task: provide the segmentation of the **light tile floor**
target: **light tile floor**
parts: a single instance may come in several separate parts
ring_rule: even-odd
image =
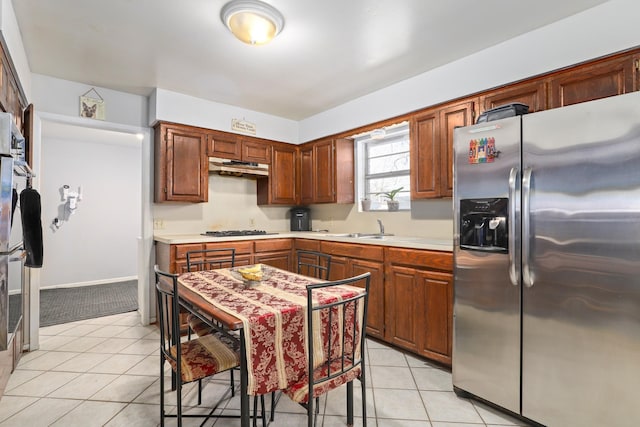
[[[156,326],[141,326],[136,312],[40,328],[41,349],[23,355],[18,367],[11,377],[0,403],[0,427],[13,426],[17,427],[58,426],[70,427],[115,426],[138,427],[159,425],[159,335]],[[465,427],[526,425],[520,421],[477,402],[457,397],[452,390],[451,375],[449,371],[418,357],[397,350],[369,339],[367,343],[368,369],[367,400],[368,426],[377,427]],[[338,389],[321,400],[322,418],[317,426],[331,427],[346,425],[344,389]],[[307,425],[304,409],[283,395],[278,404],[273,427]],[[203,402],[212,402],[228,385],[228,374],[222,374],[207,382],[203,391]],[[182,393],[189,411],[202,411],[195,405],[197,390],[189,384]],[[207,421],[207,426],[238,427],[239,419],[220,419]],[[239,397],[226,402],[224,413],[239,414]],[[359,416],[360,388],[356,383],[355,414]],[[169,408],[175,409],[175,399],[169,390],[166,394]],[[198,426],[202,419],[185,419],[185,426]],[[175,419],[167,419],[166,426],[175,426]],[[356,419],[356,425],[362,425],[361,417]]]

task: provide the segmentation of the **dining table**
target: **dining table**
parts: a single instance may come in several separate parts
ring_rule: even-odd
[[[307,285],[326,281],[258,263],[261,272],[261,280],[245,280],[238,270],[252,268],[245,266],[183,273],[178,276],[178,291],[180,302],[190,310],[230,331],[236,331],[240,345],[240,407],[241,427],[250,427],[249,397],[286,389],[308,373],[307,342]],[[349,298],[365,290],[354,286],[336,286],[323,289],[318,301],[323,303],[340,298]],[[314,360],[322,359],[322,349],[314,350]]]

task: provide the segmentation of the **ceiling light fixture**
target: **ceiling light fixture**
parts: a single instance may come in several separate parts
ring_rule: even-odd
[[[284,23],[284,18],[280,12],[269,4],[256,0],[233,0],[222,7],[220,16],[223,22],[235,37],[248,44],[255,45],[261,45],[270,42],[283,29]]]

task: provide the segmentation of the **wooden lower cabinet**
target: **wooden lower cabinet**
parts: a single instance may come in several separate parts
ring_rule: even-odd
[[[266,240],[256,240],[255,242],[254,263],[261,263],[289,271],[292,271],[293,266],[292,257],[292,252],[293,244],[291,239],[270,239]]]
[[[236,249],[236,265],[262,263],[290,271],[297,271],[296,250],[310,250],[324,252],[332,256],[329,280],[339,280],[371,272],[367,319],[367,335],[447,365],[451,365],[452,341],[453,282],[453,262],[451,253],[434,251],[306,239],[273,238],[267,239],[213,243],[178,244],[172,245],[156,242],[156,262],[162,270],[178,273],[186,271],[186,252],[193,250],[232,247]]]
[[[384,312],[385,308],[384,293],[384,257],[383,246],[363,245],[322,241],[320,245],[320,251],[332,255],[329,280],[339,280],[370,272],[371,276],[369,290],[367,321],[367,333],[369,336],[384,339]]]
[[[385,267],[386,273],[385,290],[385,341],[447,365],[451,365],[452,345],[453,284],[452,265],[452,255],[448,253],[413,249],[387,248],[385,252]]]
[[[397,266],[390,266],[385,289],[386,310],[385,321],[386,330],[385,338],[388,342],[416,353],[419,347],[419,329],[422,323],[418,321],[422,307],[421,301],[417,298],[419,289],[416,279],[416,269]]]
[[[452,274],[417,270],[416,277],[419,288],[419,295],[424,307],[421,318],[424,329],[429,332],[419,341],[420,345],[419,352],[428,357],[445,362],[450,364],[452,349],[452,328],[453,278]]]

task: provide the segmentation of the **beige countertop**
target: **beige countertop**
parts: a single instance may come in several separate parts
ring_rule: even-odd
[[[451,252],[453,243],[452,240],[431,239],[423,237],[405,236],[386,235],[381,238],[363,237],[350,237],[345,233],[313,232],[281,232],[274,234],[248,236],[216,237],[205,236],[198,234],[169,234],[156,231],[154,234],[154,241],[170,244],[201,243],[248,240],[258,240],[278,238],[300,238],[351,243],[366,244],[407,248],[416,249],[422,249]]]

